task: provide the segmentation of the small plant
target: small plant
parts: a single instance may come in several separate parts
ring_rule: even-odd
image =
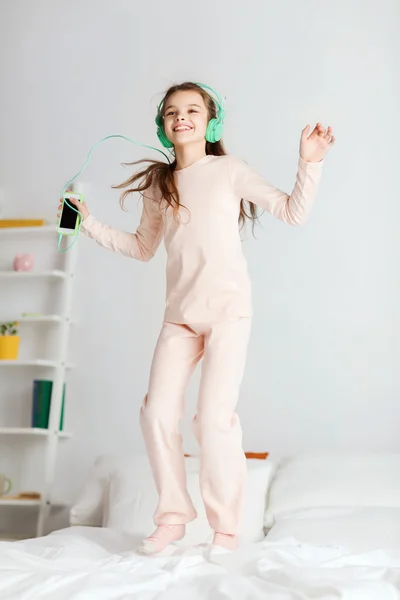
[[[19,323],[15,321],[15,322],[2,323],[0,326],[0,335],[4,336],[17,335],[18,333],[17,328],[18,324]]]

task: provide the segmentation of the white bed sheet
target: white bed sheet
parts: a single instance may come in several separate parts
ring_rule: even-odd
[[[283,543],[264,541],[257,544],[243,546],[234,554],[210,554],[209,547],[176,548],[156,557],[143,557],[133,550],[138,541],[132,537],[107,528],[71,527],[41,538],[12,543],[0,542],[0,596],[1,600],[144,600],[267,600],[400,600],[400,551],[395,549],[377,550],[352,554],[340,547],[324,547],[287,541]]]

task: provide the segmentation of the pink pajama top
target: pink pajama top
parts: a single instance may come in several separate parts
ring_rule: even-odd
[[[251,288],[246,261],[243,253],[238,224],[241,198],[251,202],[288,224],[299,225],[304,223],[314,201],[322,170],[322,162],[309,163],[299,157],[297,177],[292,193],[289,195],[273,186],[241,160],[232,155],[218,156],[207,155],[191,165],[174,173],[182,206],[179,211],[179,222],[174,217],[172,208],[160,208],[161,195],[159,190],[153,186],[144,192],[141,221],[135,233],[123,231],[101,223],[90,214],[82,223],[82,231],[101,245],[111,250],[142,261],[151,260],[163,238],[167,254],[166,281],[167,279],[165,321],[183,324],[206,323],[252,316]]]

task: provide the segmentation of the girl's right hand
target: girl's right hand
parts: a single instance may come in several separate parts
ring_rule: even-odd
[[[82,220],[86,219],[89,215],[89,211],[86,204],[84,202],[83,204],[77,200],[72,198],[68,198],[70,199],[67,199],[69,203],[75,207],[79,212],[82,218]],[[61,217],[60,216],[63,202],[63,200],[61,197],[60,202],[60,203],[58,207],[59,213],[58,211],[57,218]]]

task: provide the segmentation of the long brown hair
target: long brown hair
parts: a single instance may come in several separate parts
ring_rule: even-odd
[[[121,184],[111,186],[116,189],[128,188],[121,194],[120,205],[125,210],[125,200],[130,193],[138,192],[143,196],[144,191],[154,183],[160,190],[162,199],[173,209],[174,218],[179,219],[179,209],[184,206],[180,203],[179,192],[174,177],[174,171],[177,165],[176,159],[169,164],[153,159],[141,159],[131,163],[122,163],[126,166],[136,165],[145,162],[150,164],[136,172]],[[207,110],[209,120],[217,116],[217,107],[212,97],[200,86],[192,82],[185,82],[170,87],[166,92],[160,106],[160,113],[163,114],[163,108],[171,95],[179,91],[195,91],[201,95]],[[247,219],[252,220],[254,229],[254,222],[258,219],[257,206],[241,198],[238,221],[241,229]],[[227,154],[222,141],[212,143],[206,141],[206,155],[222,156]]]

